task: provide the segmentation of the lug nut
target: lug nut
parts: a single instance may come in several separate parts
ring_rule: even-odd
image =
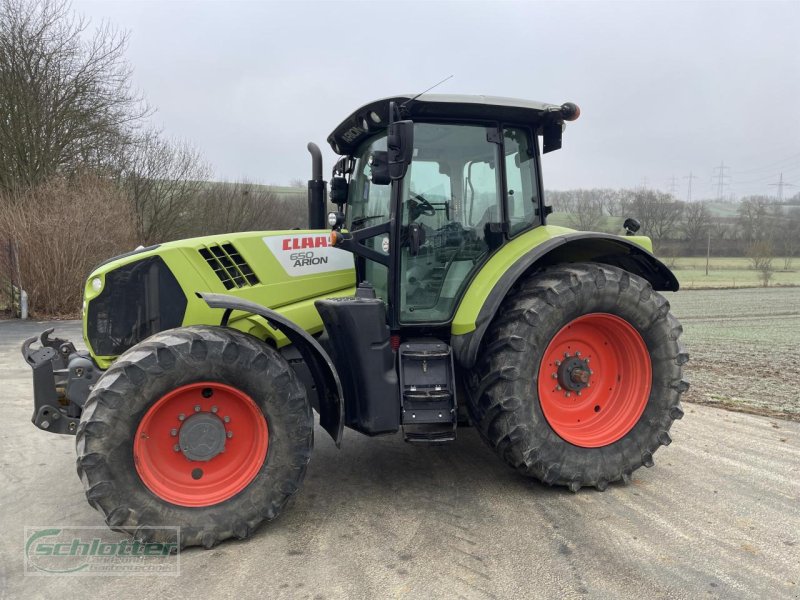
[[[570,397],[570,393],[569,392],[565,392],[565,397],[569,398]]]
[[[557,391],[561,391],[562,389],[560,385],[556,387]]]
[[[579,391],[576,392],[577,396],[581,396],[581,392]]]
[[[557,360],[556,359],[555,364],[556,366],[560,366],[561,364],[561,362]]]
[[[229,423],[230,421],[230,417],[226,415],[226,416],[223,417],[223,421],[226,423]]]
[[[180,450],[180,446],[177,444],[176,443],[173,447],[174,451],[179,452]]]
[[[173,428],[170,432],[170,435],[174,437],[177,436],[177,429]]]
[[[200,412],[201,410],[201,406],[199,405],[195,405],[194,410],[196,412]]]
[[[576,351],[575,355],[576,357],[580,357],[581,353],[578,351]]]
[[[211,412],[213,413],[217,413],[218,411],[218,407],[216,406],[212,406],[211,408]]]
[[[178,420],[180,421],[184,421],[186,417],[185,418],[185,414],[182,413],[178,415]]]
[[[228,431],[226,435],[229,439],[233,437],[233,433],[232,431]]]

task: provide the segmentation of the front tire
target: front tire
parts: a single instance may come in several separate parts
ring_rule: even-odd
[[[227,538],[247,538],[263,521],[274,519],[302,482],[313,445],[313,416],[305,392],[293,370],[277,351],[253,337],[229,328],[197,326],[170,330],[156,334],[124,353],[103,375],[87,400],[76,436],[77,466],[89,503],[105,515],[106,523],[112,528],[148,541],[173,542],[174,527],[180,527],[180,545],[212,547]]]
[[[568,486],[573,492],[588,485],[604,491],[610,481],[629,481],[632,472],[642,466],[653,466],[653,452],[672,441],[668,432],[674,420],[683,416],[679,397],[689,386],[682,378],[682,366],[689,359],[678,339],[683,329],[670,312],[668,302],[640,277],[611,266],[594,263],[558,265],[528,278],[504,301],[483,342],[478,363],[469,381],[471,417],[484,440],[514,469],[549,484]]]

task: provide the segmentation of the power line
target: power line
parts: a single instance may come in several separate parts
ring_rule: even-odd
[[[672,197],[676,196],[677,188],[677,180],[674,174],[673,174],[671,178],[668,182],[669,192]]]
[[[690,171],[689,175],[682,178],[687,179],[688,179],[687,201],[690,202],[692,201],[692,181],[693,179],[697,179],[699,177],[692,175],[694,174]]]
[[[714,176],[717,180],[716,184],[717,192],[717,200],[722,201],[724,194],[725,187],[729,184],[730,175],[725,174],[731,168],[724,165],[724,161],[721,161],[720,165],[714,168]]]
[[[784,182],[783,177],[783,173],[781,172],[777,183],[771,183],[768,185],[777,187],[777,199],[780,203],[783,199],[783,193],[784,187],[797,187],[791,183]]]
[[[741,170],[740,173],[748,174],[776,169],[781,167],[785,163],[795,163],[800,161],[800,152],[772,162],[770,164],[759,167],[753,167]]]

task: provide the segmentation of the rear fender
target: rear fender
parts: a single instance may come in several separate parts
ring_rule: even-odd
[[[319,403],[320,425],[331,435],[338,448],[341,444],[344,421],[344,411],[343,394],[340,380],[330,357],[315,339],[295,323],[275,311],[248,300],[226,294],[198,293],[210,308],[225,309],[221,324],[226,325],[232,310],[240,311],[261,316],[274,328],[282,332],[297,349],[308,366],[316,386]]]
[[[600,233],[575,232],[550,237],[528,251],[523,253],[506,270],[498,269],[490,259],[482,269],[495,269],[497,273],[487,282],[485,277],[478,286],[476,277],[462,298],[453,321],[451,343],[456,360],[464,369],[474,366],[483,336],[509,291],[522,278],[529,273],[555,264],[583,262],[589,261],[612,265],[644,278],[658,291],[676,291],[680,288],[678,280],[668,267],[651,253],[643,244],[650,245],[649,239],[640,237],[630,238]]]

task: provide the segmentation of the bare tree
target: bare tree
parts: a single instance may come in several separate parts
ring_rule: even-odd
[[[294,178],[290,180],[289,185],[290,187],[305,188],[307,185],[306,181],[305,181],[300,178]]]
[[[601,200],[589,190],[573,190],[570,206],[569,219],[570,224],[576,229],[583,231],[592,231],[597,229],[603,217],[603,205]]]
[[[135,221],[138,242],[147,245],[175,239],[185,232],[187,222],[194,218],[191,209],[191,200],[200,193],[209,174],[209,170],[196,149],[186,143],[162,139],[156,132],[149,132],[121,155],[121,183],[130,204]],[[220,218],[219,214],[213,217]]]
[[[774,272],[772,263],[774,256],[774,249],[772,243],[766,240],[760,240],[751,243],[747,249],[747,255],[751,262],[753,269],[757,271],[764,287],[767,287]]]
[[[0,0],[0,190],[18,191],[45,181],[57,173],[70,174],[86,166],[103,167],[121,144],[125,143],[148,110],[139,96],[131,90],[131,66],[123,59],[128,37],[103,24],[91,35],[87,33],[88,22],[75,16],[67,0]]]
[[[705,201],[685,203],[682,228],[685,239],[692,250],[696,251],[710,233],[712,223],[711,214]]]
[[[302,225],[305,219],[306,205],[302,202],[293,202],[278,195],[269,187],[245,181],[237,182],[209,182],[191,205],[192,218],[189,233],[195,236],[242,231],[288,229]]]
[[[767,234],[769,230],[770,220],[766,218],[771,200],[765,196],[751,196],[742,198],[738,210],[738,219],[737,223],[740,231],[741,238],[747,243],[768,238]]]
[[[800,208],[791,208],[785,215],[778,226],[779,242],[778,246],[783,256],[783,268],[786,272],[791,269],[793,260],[800,249]]]
[[[658,241],[673,237],[684,210],[684,203],[675,199],[672,195],[654,190],[638,189],[636,190],[628,190],[621,199],[621,205],[627,214],[640,220],[642,225],[642,233]]]

